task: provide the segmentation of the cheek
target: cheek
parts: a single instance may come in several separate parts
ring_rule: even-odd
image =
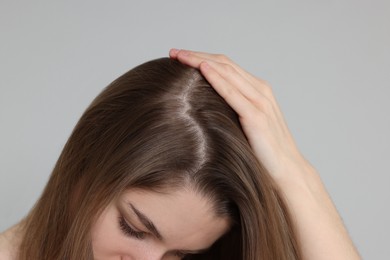
[[[111,206],[106,209],[98,219],[96,223],[92,226],[91,233],[91,238],[93,251],[95,260],[112,259],[120,259],[121,256],[129,256],[131,257],[137,254],[136,252],[142,247],[142,242],[134,239],[126,237],[119,228],[118,223],[118,211],[115,207]]]

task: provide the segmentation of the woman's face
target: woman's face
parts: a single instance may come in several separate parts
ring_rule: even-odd
[[[184,189],[176,190],[166,193],[159,193],[138,189],[132,189],[125,193],[116,201],[109,205],[99,217],[92,227],[92,244],[95,260],[176,260],[181,259],[187,254],[195,254],[203,251],[208,248],[229,229],[229,219],[225,217],[217,217],[213,212],[211,202],[191,190]]]

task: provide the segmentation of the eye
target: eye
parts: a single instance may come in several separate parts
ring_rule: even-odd
[[[193,259],[190,257],[195,255],[193,254],[187,253],[179,251],[178,251],[174,253],[174,256],[177,257],[182,260],[186,260]]]
[[[179,259],[183,259],[187,254],[183,253],[184,252],[177,251],[176,253],[175,251],[175,256],[181,258]]]
[[[136,238],[136,239],[140,239],[140,240],[145,238],[146,232],[138,231],[137,231],[130,226],[126,221],[122,215],[120,215],[119,218],[119,226],[121,230],[125,235]]]

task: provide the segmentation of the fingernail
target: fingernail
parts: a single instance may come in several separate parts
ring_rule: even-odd
[[[191,53],[189,51],[185,50],[180,50],[180,52],[183,56],[187,56]]]
[[[174,48],[172,48],[171,51],[173,54],[176,54],[180,51],[178,49]]]

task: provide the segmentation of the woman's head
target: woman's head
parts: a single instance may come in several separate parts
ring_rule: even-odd
[[[195,192],[190,188],[183,188],[165,192],[156,192],[145,189],[136,189],[132,188],[120,196],[120,198],[109,205],[103,212],[92,226],[91,231],[92,246],[95,259],[121,259],[125,260],[136,259],[167,259],[177,260],[189,255],[199,253],[211,247],[216,240],[226,233],[231,224],[228,217],[217,216],[211,206],[210,201]]]
[[[133,221],[137,222],[137,214],[144,205],[155,222],[164,223],[170,227],[165,229],[180,242],[180,230],[184,243],[189,233],[194,235],[193,243],[200,241],[206,246],[213,245],[209,251],[193,259],[274,259],[291,259],[297,252],[288,214],[271,180],[253,154],[241,128],[236,114],[201,75],[199,71],[167,58],[161,58],[143,64],[129,71],[111,83],[92,103],[80,119],[64,148],[42,196],[26,220],[26,234],[21,250],[21,256],[35,254],[40,259],[64,258],[69,259],[88,259],[101,252],[106,252],[97,243],[107,232],[98,232],[107,215],[114,214],[112,228],[125,230],[127,222],[122,219],[125,210],[133,213]],[[178,222],[175,233],[171,222],[161,221],[168,214],[180,209],[188,213],[192,206],[194,210],[192,223],[190,213],[178,219],[191,224],[187,226],[188,230],[183,230]],[[202,225],[211,227],[196,233],[190,230],[197,230],[196,224],[208,220]],[[135,259],[149,259],[145,250],[145,256],[136,256]],[[172,211],[168,211],[163,205],[172,205]],[[185,197],[189,205],[182,204]],[[132,202],[137,197],[139,202]],[[133,243],[129,243],[130,251]]]

